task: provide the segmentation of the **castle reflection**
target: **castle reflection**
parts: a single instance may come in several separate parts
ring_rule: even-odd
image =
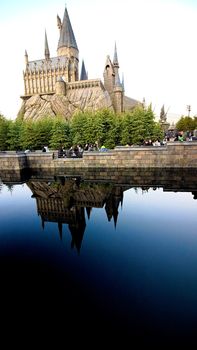
[[[0,176],[3,183],[7,185],[10,189],[15,183],[25,183],[30,189],[32,193],[32,198],[35,198],[37,206],[37,212],[41,219],[41,223],[44,230],[46,222],[53,222],[57,223],[60,239],[62,239],[63,224],[68,225],[71,236],[71,247],[80,252],[82,242],[86,227],[86,218],[90,220],[92,208],[104,208],[108,221],[113,221],[115,228],[117,223],[119,206],[123,204],[123,192],[131,188],[140,189],[142,192],[151,189],[155,190],[161,187],[163,191],[184,192],[189,192],[193,194],[193,198],[197,200],[197,188],[196,181],[197,169],[157,169],[133,169],[109,170],[105,171],[101,170],[90,169],[86,171],[78,169],[76,175],[72,169],[72,172],[67,171],[65,175],[57,175],[48,171],[45,173],[17,174],[14,179],[13,173],[1,172]]]
[[[113,219],[115,227],[118,219],[118,209],[119,205],[123,200],[123,188],[112,184],[100,183],[89,183],[82,181],[80,177],[67,178],[65,177],[55,177],[54,182],[28,181],[27,185],[31,190],[33,194],[32,197],[36,199],[38,215],[41,217],[42,227],[45,228],[45,222],[57,222],[60,239],[62,239],[62,228],[63,224],[67,224],[72,237],[71,246],[76,248],[79,253],[82,242],[86,226],[86,211],[88,219],[90,219],[92,208],[104,208],[109,222]]]

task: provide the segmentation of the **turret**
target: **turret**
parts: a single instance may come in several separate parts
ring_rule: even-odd
[[[64,56],[68,57],[69,61],[69,65],[71,66],[72,70],[69,74],[70,78],[69,81],[76,81],[79,79],[78,76],[79,75],[78,70],[78,53],[79,53],[76,41],[74,34],[69,17],[68,13],[67,8],[65,8],[64,17],[62,23],[59,17],[58,15],[57,17],[57,21],[58,27],[60,30],[60,34],[57,51],[57,55],[60,56]]]
[[[28,55],[26,49],[25,51],[25,65],[29,64],[28,63]]]
[[[122,85],[120,81],[119,72],[119,66],[117,53],[116,42],[115,44],[114,55],[113,64],[115,76],[115,87],[121,87],[122,89]]]
[[[50,58],[50,54],[49,49],[47,37],[46,30],[45,31],[45,52],[44,50],[45,55],[45,59],[49,59]]]
[[[59,39],[57,52],[58,56],[66,56],[70,58],[73,57],[77,59],[78,61],[78,49],[76,41],[74,34],[69,17],[68,12],[66,7],[62,23],[59,16],[57,17],[58,27],[60,30],[60,35]]]
[[[87,72],[86,71],[85,67],[84,60],[82,60],[82,64],[81,71],[80,80],[88,80]]]
[[[104,79],[104,86],[105,88],[111,96],[113,93],[113,92],[115,81],[115,74],[112,62],[111,61],[109,56],[107,56],[106,63],[105,62],[105,67],[103,75]]]
[[[115,42],[114,56],[113,63],[115,75],[114,92],[114,108],[117,113],[123,112],[123,89],[122,85],[120,81],[119,72],[119,65],[117,51],[116,43]]]
[[[56,82],[55,87],[55,92],[57,95],[61,95],[65,96],[66,94],[66,84],[64,80],[63,81],[62,77],[59,77]]]

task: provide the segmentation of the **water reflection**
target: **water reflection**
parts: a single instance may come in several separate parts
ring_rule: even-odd
[[[3,319],[11,315],[17,329],[18,314],[22,315],[23,323],[18,327],[19,331],[29,324],[32,319],[36,319],[33,329],[47,324],[48,334],[54,332],[54,324],[58,325],[58,336],[71,340],[84,337],[86,341],[90,333],[96,340],[110,337],[111,345],[118,334],[121,338],[122,346],[125,339],[130,340],[136,337],[139,343],[141,339],[149,338],[163,340],[167,337],[181,339],[183,335],[196,337],[197,315],[197,284],[196,279],[197,267],[196,202],[196,173],[194,169],[185,170],[141,169],[126,169],[119,171],[86,171],[78,170],[74,173],[65,171],[23,174],[0,173],[2,180],[0,198],[1,224],[0,248],[1,283],[0,296],[4,302],[1,310]],[[69,242],[74,251],[66,244],[65,225],[69,230]]]
[[[41,224],[44,231],[46,222],[50,222],[57,223],[58,230],[60,239],[62,240],[63,224],[68,225],[71,236],[71,248],[76,248],[79,254],[86,229],[86,216],[89,221],[91,216],[92,208],[104,208],[108,221],[113,220],[115,229],[118,221],[119,208],[123,205],[124,192],[129,189],[134,188],[136,192],[140,190],[142,194],[149,191],[149,189],[155,190],[161,187],[163,191],[184,192],[191,192],[194,199],[197,199],[196,177],[197,173],[196,169],[122,169],[121,171],[101,170],[97,170],[93,169],[88,171],[80,170],[75,174],[69,170],[63,175],[59,175],[49,171],[45,173],[16,173],[15,177],[8,172],[1,174],[1,177],[11,193],[14,185],[26,182],[26,184],[32,192],[32,196],[36,201],[38,215],[41,219]],[[2,185],[0,184],[0,192]]]
[[[85,182],[81,177],[69,177],[61,176],[55,177],[54,181],[47,182],[33,181],[28,181],[27,185],[32,191],[32,197],[36,199],[38,214],[41,218],[43,230],[46,222],[57,222],[60,239],[62,239],[62,225],[67,223],[72,237],[71,248],[75,247],[79,253],[86,226],[85,211],[86,211],[88,219],[90,219],[92,208],[104,208],[109,221],[113,218],[115,227],[116,225],[118,217],[118,208],[123,199],[123,188],[114,184],[104,183]]]

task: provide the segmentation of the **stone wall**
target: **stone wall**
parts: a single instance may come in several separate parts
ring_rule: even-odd
[[[11,152],[0,152],[0,170],[8,170],[17,171],[28,168],[27,167],[27,161],[26,154],[22,153],[18,153],[10,151]]]
[[[55,160],[55,168],[129,168],[189,168],[197,168],[197,142],[183,142],[185,143],[172,142],[163,147],[117,147],[113,150],[105,152],[84,152],[83,159],[59,159]]]
[[[50,152],[44,153],[40,152],[24,153],[6,152],[0,154],[0,170],[11,170],[16,171],[26,169],[41,171],[53,170],[64,174],[65,169],[96,169],[104,170],[107,169],[112,169],[138,168],[197,168],[197,142],[186,142],[182,143],[174,142],[162,147],[118,147],[113,150],[105,152],[84,152],[83,158],[57,158],[57,152]]]

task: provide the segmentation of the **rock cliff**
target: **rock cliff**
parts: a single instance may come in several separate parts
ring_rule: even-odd
[[[23,101],[22,105],[18,114],[24,116],[24,120],[37,120],[42,118],[45,116],[49,116],[54,117],[58,115],[64,116],[68,120],[75,111],[80,111],[89,110],[94,111],[99,109],[106,108],[113,110],[112,103],[108,92],[104,90],[101,87],[97,86],[93,88],[68,89],[66,96],[56,94],[46,95],[34,95],[28,99]]]

